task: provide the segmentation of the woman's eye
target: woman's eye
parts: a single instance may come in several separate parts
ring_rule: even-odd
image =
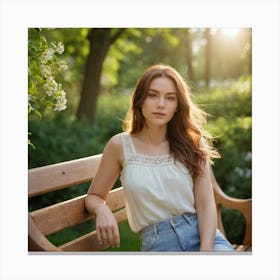
[[[166,98],[170,101],[175,101],[175,97],[171,96],[170,96]]]
[[[152,98],[156,97],[156,94],[152,93],[149,93],[148,96]]]

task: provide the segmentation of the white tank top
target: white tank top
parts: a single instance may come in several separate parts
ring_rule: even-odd
[[[151,156],[139,154],[137,152],[130,134],[126,132],[121,134],[124,154],[124,166],[120,178],[122,184],[124,188],[127,214],[130,227],[132,231],[137,232],[146,227],[180,214],[187,213],[196,213],[194,204],[193,181],[188,169],[181,163],[177,161],[170,155]]]

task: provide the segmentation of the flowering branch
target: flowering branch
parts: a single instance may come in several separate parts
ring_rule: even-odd
[[[42,110],[49,109],[55,111],[61,111],[66,109],[66,94],[61,84],[57,80],[58,75],[68,69],[67,64],[58,57],[64,52],[64,46],[62,42],[54,42],[48,43],[46,38],[41,33],[41,29],[31,29],[28,41],[28,114],[34,113],[42,119]],[[29,139],[29,144],[33,144],[30,141]]]

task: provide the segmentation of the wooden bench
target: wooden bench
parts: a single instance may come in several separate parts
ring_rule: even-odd
[[[28,213],[28,245],[29,251],[99,251],[107,248],[103,245],[99,245],[96,239],[96,235],[95,230],[60,246],[56,246],[49,241],[46,236],[72,226],[76,225],[94,218],[94,216],[87,213],[84,207],[84,201],[86,194],[78,197],[54,204]],[[46,166],[30,169],[28,173],[28,192],[29,198],[35,197],[39,195],[66,188],[78,184],[91,181],[97,171],[102,155],[102,154]],[[225,195],[219,186],[212,171],[212,180],[217,208],[218,222],[219,229],[224,232],[221,214],[221,209],[222,205],[242,212],[246,221],[246,231],[242,244],[234,245],[236,251],[251,251],[251,199],[235,199]],[[112,210],[118,222],[118,223],[127,220],[124,198],[124,192],[122,186],[112,190],[109,194],[106,202]]]

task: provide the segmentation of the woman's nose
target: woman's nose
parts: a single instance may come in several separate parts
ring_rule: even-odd
[[[164,107],[164,102],[165,104],[164,100],[163,96],[162,98],[161,96],[158,101],[158,107]]]

